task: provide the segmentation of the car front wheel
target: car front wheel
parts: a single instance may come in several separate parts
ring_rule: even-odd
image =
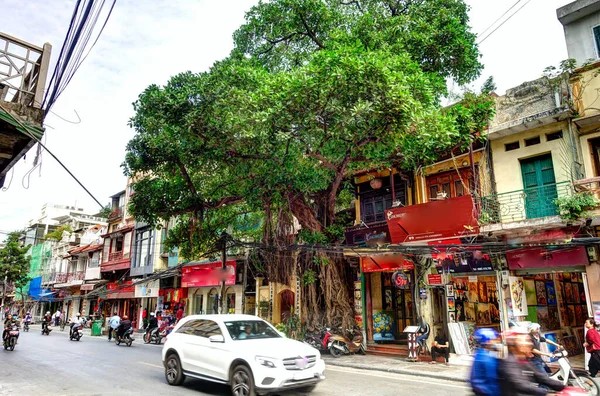
[[[237,365],[233,370],[231,376],[231,389],[233,396],[254,396],[256,395],[254,387],[253,377],[251,371],[247,366],[243,365]]]
[[[172,354],[167,357],[165,365],[165,376],[168,384],[173,386],[177,386],[182,384],[185,378],[182,369],[181,365],[180,360],[176,354]]]

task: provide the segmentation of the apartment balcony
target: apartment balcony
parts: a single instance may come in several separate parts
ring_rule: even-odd
[[[0,32],[0,187],[4,183],[5,176],[14,165],[43,135],[44,131],[42,124],[44,117],[44,111],[42,105],[51,51],[51,44],[45,44],[42,48]]]
[[[124,210],[124,208],[122,207],[118,207],[113,210],[108,217],[108,222],[112,222],[122,218]]]
[[[59,273],[55,275],[55,282],[54,288],[64,288],[82,285],[84,280],[85,275],[85,271],[75,271],[77,272]]]
[[[109,254],[107,260],[101,264],[101,272],[105,272],[112,271],[116,270],[129,269],[131,261],[129,253],[125,254],[121,251],[117,252],[113,252]]]
[[[574,191],[571,182],[560,182],[514,191],[481,197],[479,201],[479,221],[481,233],[501,233],[515,231],[527,228],[534,228],[538,230],[557,228],[565,225],[559,214],[555,199],[572,195]]]

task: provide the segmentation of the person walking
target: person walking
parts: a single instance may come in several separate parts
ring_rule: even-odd
[[[57,309],[53,316],[54,324],[55,327],[58,327],[59,325],[61,313],[60,309]]]
[[[114,333],[119,326],[121,321],[121,320],[117,312],[115,311],[113,315],[109,320],[108,341],[110,342],[112,339],[113,331]]]
[[[596,329],[596,321],[592,318],[588,318],[585,323],[587,331],[585,338],[585,342],[583,345],[590,354],[589,367],[590,376],[595,378],[600,368],[600,335]]]

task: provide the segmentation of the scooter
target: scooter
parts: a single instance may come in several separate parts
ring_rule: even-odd
[[[336,358],[340,357],[344,354],[348,354],[359,353],[364,355],[366,352],[365,348],[363,344],[363,340],[362,331],[355,329],[349,329],[348,332],[352,337],[351,341],[348,337],[343,335],[337,334],[332,335],[329,341],[328,348],[332,356]]]
[[[319,334],[306,334],[303,342],[321,351],[325,351],[329,350],[329,342],[332,336],[332,334],[329,328],[326,328],[321,330]]]
[[[52,330],[52,329],[49,328],[49,324],[46,322],[42,322],[42,327],[41,334],[44,335],[49,335]]]
[[[133,328],[131,327],[124,333],[122,337],[117,336],[115,339],[116,345],[120,345],[121,343],[125,343],[129,348],[132,344],[133,340]]]
[[[144,341],[146,344],[150,343],[154,343],[157,345],[161,344],[163,338],[167,336],[169,331],[169,327],[173,327],[172,325],[170,326],[165,325],[167,324],[163,324],[163,326],[159,328],[158,327],[154,329],[149,333],[144,334]]]
[[[70,332],[70,340],[74,340],[79,341],[83,335],[83,325],[81,324],[74,324]]]
[[[28,332],[29,330],[29,322],[25,321],[27,322],[24,322],[24,328],[23,326],[24,331]]]
[[[7,336],[4,340],[3,345],[4,343],[4,349],[7,350],[13,351],[17,343],[17,340],[19,336],[19,327],[14,325],[10,328],[10,329]]]
[[[550,374],[550,378],[562,382],[563,385],[582,389],[590,395],[599,395],[599,389],[598,387],[590,375],[584,370],[573,369],[567,357],[569,353],[563,348],[561,348],[553,353],[553,358],[558,359],[559,369]]]

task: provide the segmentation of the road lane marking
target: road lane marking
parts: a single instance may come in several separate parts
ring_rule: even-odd
[[[162,366],[149,363],[143,362],[138,362],[136,363],[141,364],[157,368],[163,369],[164,367]]]
[[[377,374],[367,370],[362,370],[358,369],[354,370],[348,370],[337,368],[331,368],[331,366],[327,366],[325,375],[327,371],[333,371],[343,373],[350,373],[359,374],[381,378],[389,379],[392,377],[389,375],[403,376],[410,374],[390,373],[386,375]],[[467,386],[448,384],[443,382],[439,382],[434,378],[428,378],[428,380],[422,380],[403,378],[395,378],[399,381],[403,381],[420,383],[427,384],[434,384],[449,387],[463,389],[471,389]]]

